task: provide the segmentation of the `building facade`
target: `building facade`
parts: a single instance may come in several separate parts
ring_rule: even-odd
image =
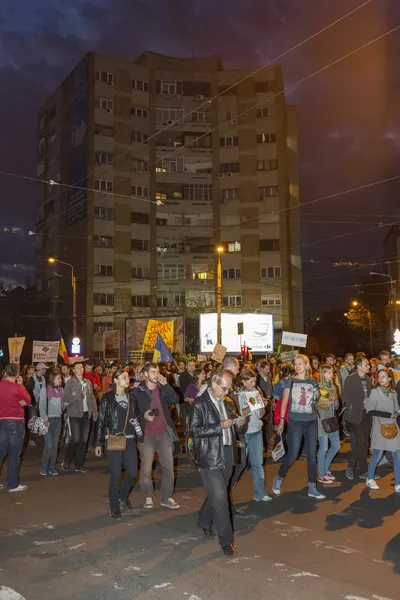
[[[38,121],[38,174],[37,223],[38,287],[53,300],[54,326],[60,325],[66,336],[70,336],[72,303],[69,267],[61,263],[47,264],[50,255],[73,266],[77,281],[78,335],[82,338],[86,355],[102,356],[102,331],[120,329],[123,339],[126,319],[137,316],[163,316],[183,314],[189,307],[192,313],[215,305],[216,279],[216,245],[222,244],[223,309],[240,312],[273,312],[276,330],[303,331],[300,222],[298,172],[298,135],[296,110],[286,104],[280,66],[270,66],[253,75],[245,71],[225,71],[219,58],[181,59],[145,52],[134,62],[126,62],[91,53],[82,60],[40,110]]]

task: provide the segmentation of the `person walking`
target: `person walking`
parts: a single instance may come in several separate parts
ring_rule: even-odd
[[[237,553],[233,542],[233,532],[229,501],[229,484],[232,474],[236,454],[234,429],[240,433],[247,424],[245,417],[238,417],[235,402],[226,396],[232,386],[232,375],[228,370],[213,372],[210,386],[202,395],[195,399],[191,406],[189,424],[190,429],[189,434],[193,441],[193,459],[198,468],[203,484],[206,490],[206,498],[199,512],[198,519],[198,527],[203,530],[206,537],[216,538],[212,526],[215,525],[222,550],[225,555],[232,556]]]
[[[67,415],[69,419],[71,436],[67,449],[64,461],[61,466],[63,471],[69,471],[71,463],[75,458],[75,472],[86,473],[87,471],[84,466],[84,462],[91,420],[92,419],[95,423],[97,419],[97,406],[91,382],[84,378],[84,366],[82,362],[76,362],[73,366],[73,377],[66,383],[64,391],[64,398]]]
[[[348,457],[348,464],[346,470],[346,477],[350,480],[354,480],[355,475],[354,470],[357,464],[359,465],[360,479],[367,479],[368,463],[367,464],[369,436],[371,427],[371,420],[364,409],[364,406],[368,399],[371,392],[372,385],[368,373],[370,368],[368,360],[363,357],[356,357],[355,362],[356,372],[347,376],[345,382],[342,395],[342,400],[343,404],[346,409],[345,417],[346,423],[353,435],[354,439],[354,445],[351,450]]]
[[[318,454],[318,481],[323,484],[331,484],[336,480],[330,470],[331,463],[340,449],[339,423],[335,413],[339,406],[339,401],[336,389],[333,384],[333,368],[329,365],[322,365],[319,374],[319,386],[320,397],[316,407],[318,422],[318,441],[319,445]],[[327,426],[330,431],[326,430]]]
[[[249,417],[248,428],[244,435],[247,446],[247,453],[251,469],[254,493],[253,499],[258,502],[267,502],[272,500],[265,488],[265,475],[263,465],[263,440],[262,431],[263,423],[262,419],[265,413],[265,409],[250,410],[248,400],[248,393],[256,393],[263,397],[261,390],[258,390],[256,384],[256,373],[251,370],[244,370],[240,375],[238,379],[238,388],[237,392],[238,398],[238,403],[240,407],[242,416]],[[268,403],[268,399],[264,398],[264,404]]]
[[[152,467],[156,452],[162,471],[161,482],[161,506],[174,510],[181,507],[172,497],[174,486],[174,455],[173,450],[174,444],[179,445],[179,441],[169,409],[169,405],[175,405],[180,399],[172,387],[168,385],[164,377],[160,375],[158,365],[150,362],[145,364],[143,368],[145,379],[140,385],[132,390],[132,394],[135,399],[140,425],[144,433],[143,441],[138,443],[141,461],[140,470],[140,487],[145,499],[144,508],[149,509],[154,508],[153,495]]]
[[[308,496],[315,499],[321,500],[326,497],[319,492],[316,486],[317,475],[316,470],[317,420],[314,409],[319,394],[316,380],[311,376],[311,367],[307,356],[299,354],[295,357],[294,364],[295,374],[288,382],[283,392],[281,408],[280,424],[277,429],[279,436],[283,433],[285,421],[286,408],[289,404],[287,436],[288,451],[284,458],[278,473],[273,482],[273,492],[278,496],[281,492],[281,486],[289,468],[297,458],[303,437],[306,444],[308,481]]]
[[[39,402],[39,414],[48,428],[48,432],[44,436],[44,440],[45,444],[42,459],[42,468],[40,473],[43,477],[49,475],[55,476],[59,474],[56,467],[57,455],[62,423],[62,415],[64,408],[64,391],[62,385],[62,377],[59,369],[53,369],[50,374],[47,387],[42,387]]]
[[[27,389],[31,397],[31,404],[27,408],[27,423],[32,418],[38,416],[39,410],[39,405],[41,390],[46,387],[46,382],[45,378],[47,367],[44,363],[38,363],[36,366],[35,372],[28,378]],[[27,429],[26,436],[30,446],[35,446],[36,444],[34,440],[30,439],[31,435],[29,429]]]
[[[24,407],[31,405],[31,397],[27,390],[21,385],[16,383],[19,370],[18,365],[12,364],[8,364],[5,368],[3,377],[0,382],[0,466],[6,456],[8,457],[7,472],[7,481],[8,491],[12,493],[24,491],[27,489],[27,485],[20,485],[18,475],[18,461],[22,450],[25,433],[25,418]],[[0,490],[4,487],[1,483]]]
[[[378,387],[373,389],[368,399],[365,403],[364,407],[369,416],[372,417],[372,423],[371,440],[370,445],[373,451],[368,468],[368,476],[366,480],[366,486],[373,490],[378,490],[379,487],[375,480],[375,471],[377,466],[380,462],[385,451],[390,452],[393,458],[395,481],[395,492],[400,493],[400,441],[399,428],[397,423],[396,414],[399,409],[399,403],[397,395],[393,389],[388,370],[380,369],[378,375]]]
[[[97,457],[101,456],[104,442],[105,442],[110,472],[109,486],[110,517],[119,521],[121,517],[120,503],[126,512],[131,512],[133,507],[128,497],[137,477],[137,441],[142,441],[143,433],[136,415],[135,399],[129,391],[130,382],[129,375],[125,370],[119,370],[114,374],[113,389],[103,395],[101,399],[95,445],[95,453]],[[122,444],[121,449],[114,449],[109,442],[111,436],[120,436]],[[121,484],[122,467],[124,467],[125,475],[122,485]]]

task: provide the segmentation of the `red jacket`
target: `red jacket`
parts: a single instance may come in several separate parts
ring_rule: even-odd
[[[22,399],[27,405],[31,405],[31,397],[25,388],[21,385],[5,379],[0,381],[0,420],[25,420],[25,414],[24,407],[19,404]]]
[[[100,387],[101,389],[101,381],[100,377],[98,373],[92,370],[93,371],[91,371],[87,373],[85,372],[83,376],[91,382],[93,386],[96,385]]]

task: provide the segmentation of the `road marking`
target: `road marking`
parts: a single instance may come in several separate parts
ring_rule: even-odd
[[[292,578],[305,577],[309,577],[320,578],[320,576],[319,575],[304,571],[290,575],[289,577]]]
[[[4,586],[0,586],[0,600],[26,600],[24,597],[17,592],[11,588]]]
[[[45,541],[34,541],[33,544],[37,546],[46,545],[61,543],[62,539],[57,539],[59,540]]]
[[[68,547],[68,550],[74,550],[79,548],[85,545],[87,543],[83,543],[73,546]]]

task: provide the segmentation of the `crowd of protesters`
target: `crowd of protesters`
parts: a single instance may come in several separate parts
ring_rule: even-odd
[[[199,472],[207,495],[198,515],[198,525],[207,537],[217,537],[225,555],[235,555],[231,514],[237,514],[231,494],[247,470],[251,472],[254,501],[271,502],[264,470],[266,453],[279,445],[285,448],[278,473],[271,484],[273,495],[281,495],[289,468],[302,455],[307,458],[308,496],[319,501],[325,498],[320,486],[331,485],[336,479],[330,468],[345,438],[350,440],[346,471],[347,480],[363,480],[371,490],[378,490],[376,467],[391,461],[394,469],[396,492],[400,492],[400,438],[398,425],[400,382],[400,358],[392,358],[388,351],[383,351],[369,361],[364,353],[346,354],[342,360],[329,353],[321,364],[317,357],[298,354],[291,363],[278,364],[276,357],[244,362],[227,355],[222,364],[193,360],[162,363],[96,365],[91,360],[48,368],[43,362],[33,366],[6,365],[0,384],[0,463],[8,456],[7,486],[10,493],[27,490],[18,480],[18,461],[25,444],[35,445],[42,436],[44,441],[40,476],[59,476],[58,461],[63,472],[86,473],[85,458],[89,450],[99,457],[105,452],[109,466],[109,501],[111,518],[122,519],[122,511],[132,512],[129,494],[136,481],[138,464],[140,459],[140,486],[145,510],[154,508],[152,469],[156,454],[161,470],[161,506],[173,510],[181,508],[174,498],[174,459],[184,451]],[[261,402],[254,411],[248,400],[256,396]]]

